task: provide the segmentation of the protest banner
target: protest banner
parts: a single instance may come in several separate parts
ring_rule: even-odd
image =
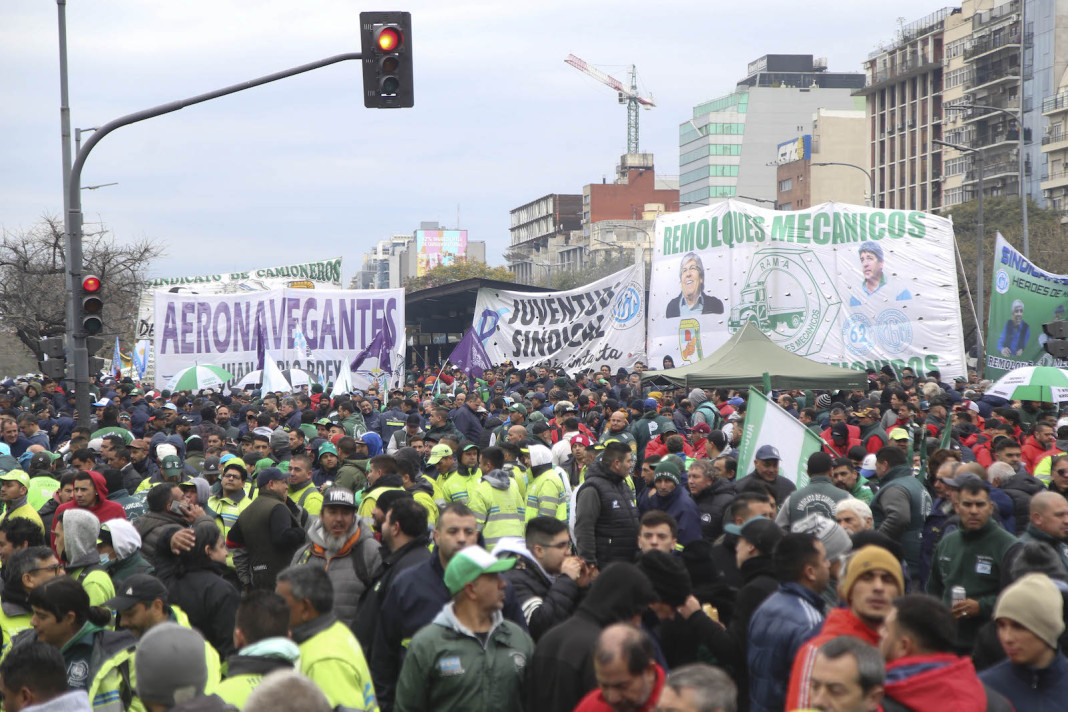
[[[569,372],[607,364],[614,370],[621,367],[631,369],[636,361],[645,359],[645,307],[644,266],[639,264],[582,287],[568,291],[535,293],[487,288],[480,288],[475,306],[473,327],[487,354],[495,365],[510,360],[518,369],[540,364],[562,367]]]
[[[336,380],[341,373],[348,370],[353,359],[372,343],[382,330],[401,337],[392,339],[390,360],[398,369],[403,367],[405,351],[404,328],[404,290],[314,290],[281,288],[266,291],[222,295],[156,294],[155,320],[158,325],[153,347],[158,383],[164,383],[182,368],[198,364],[215,364],[233,373],[235,383],[258,366],[257,351],[268,353],[280,369],[298,368],[311,372],[323,383]],[[303,334],[304,347],[298,346],[297,334]]]
[[[779,474],[795,483],[798,489],[808,484],[807,462],[810,455],[823,449],[823,441],[817,434],[779,406],[759,390],[752,389],[748,401],[738,459],[738,476],[741,477],[753,471],[756,450],[763,445],[771,445],[777,448],[781,457]]]
[[[341,257],[332,259],[240,272],[169,278],[158,278],[145,281],[139,300],[136,338],[152,340],[154,336],[154,301],[156,293],[192,294],[202,295],[219,294],[233,294],[271,289],[283,287],[308,289],[341,287]]]
[[[919,373],[939,369],[945,378],[965,373],[964,353],[951,220],[917,211],[876,209],[828,202],[802,211],[773,211],[729,199],[706,208],[661,215],[656,222],[649,311],[649,354],[652,365],[659,367],[666,356],[675,367],[694,362],[715,350],[748,322],[754,323],[779,346],[817,361],[857,370],[912,367]]]
[[[1048,273],[1039,268],[1014,248],[998,232],[995,247],[991,296],[985,343],[985,377],[996,380],[1012,369],[1029,366],[1046,366],[1067,367],[1068,362],[1055,358],[1043,351],[1047,338],[1042,329],[1042,323],[1065,319],[1068,300],[1068,275]]]

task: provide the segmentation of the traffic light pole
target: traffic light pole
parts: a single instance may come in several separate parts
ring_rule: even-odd
[[[362,53],[344,53],[203,94],[157,106],[120,117],[100,126],[79,150],[73,164],[67,189],[67,204],[66,229],[69,245],[67,268],[71,286],[68,331],[72,338],[76,404],[78,425],[86,427],[90,426],[89,356],[86,344],[87,334],[83,331],[75,313],[82,296],[82,237],[81,174],[88,155],[99,141],[118,128],[177,111],[183,108],[348,60],[362,60]]]

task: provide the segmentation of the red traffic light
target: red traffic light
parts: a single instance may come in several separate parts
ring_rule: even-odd
[[[82,285],[83,292],[92,293],[98,292],[101,288],[101,282],[98,277],[90,275],[83,278]]]
[[[391,52],[397,49],[403,40],[403,38],[398,28],[390,26],[380,29],[376,38],[377,47],[382,51]]]

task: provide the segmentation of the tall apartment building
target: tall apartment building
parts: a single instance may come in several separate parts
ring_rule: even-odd
[[[1068,0],[1034,0],[1028,3],[1026,22],[1033,35],[1033,80],[1035,103],[1042,96],[1040,109],[1044,125],[1032,127],[1032,137],[1041,135],[1040,150],[1044,157],[1044,169],[1032,172],[1032,190],[1037,179],[1042,194],[1057,210],[1068,211],[1068,75]]]
[[[578,244],[581,240],[573,237],[573,233],[581,231],[583,196],[578,194],[549,194],[510,211],[510,247],[508,255],[509,269],[515,275],[516,281],[522,284],[544,284],[549,281],[553,270],[559,262],[574,263],[572,268],[581,269],[584,263],[584,250],[574,250],[573,240]]]
[[[706,204],[711,198],[746,197],[773,203],[776,197],[776,155],[778,145],[787,137],[805,133],[811,117],[818,109],[849,110],[864,109],[863,99],[852,96],[852,91],[864,87],[864,74],[827,72],[826,60],[814,59],[812,55],[766,55],[748,64],[748,72],[732,92],[694,107],[691,118],[680,125],[679,193],[682,204]]]
[[[389,289],[402,288],[406,280],[419,275],[419,250],[425,246],[419,243],[425,240],[426,232],[437,233],[445,229],[436,222],[421,222],[419,228],[410,234],[395,234],[389,239],[380,241],[369,251],[363,255],[360,269],[355,273],[349,284],[350,289]],[[468,241],[463,257],[469,261],[486,263],[486,243],[482,241]]]
[[[868,83],[855,94],[865,98],[869,132],[869,163],[874,183],[875,197],[872,203],[875,207],[932,210],[942,206],[942,146],[933,142],[942,139],[942,107],[944,35],[947,18],[960,13],[960,9],[947,7],[901,27],[894,41],[871,53],[864,65]]]

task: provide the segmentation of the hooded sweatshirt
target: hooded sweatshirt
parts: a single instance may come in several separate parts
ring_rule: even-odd
[[[67,573],[82,585],[89,597],[91,605],[99,606],[114,596],[115,592],[113,582],[100,563],[100,556],[96,547],[100,529],[100,523],[92,513],[84,509],[76,508],[67,511],[62,518],[64,534],[64,547],[63,556],[67,563]]]
[[[115,559],[105,564],[109,573],[116,584],[121,584],[129,576],[139,573],[151,573],[153,569],[152,565],[141,555],[142,540],[140,535],[130,522],[123,520],[111,520],[107,526],[112,538],[112,546],[115,551]]]
[[[54,547],[56,521],[60,520],[66,511],[73,509],[85,509],[93,514],[97,519],[101,523],[116,519],[127,519],[124,509],[121,504],[107,500],[108,494],[103,475],[94,471],[88,472],[94,484],[97,494],[97,502],[92,507],[86,508],[79,507],[74,499],[57,507],[51,529],[52,543]]]

